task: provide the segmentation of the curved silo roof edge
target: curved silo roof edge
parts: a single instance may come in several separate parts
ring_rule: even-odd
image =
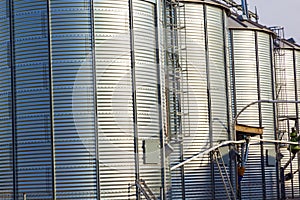
[[[280,39],[280,42],[284,43],[283,44],[288,46],[289,47],[284,46],[279,48],[284,49],[293,49],[300,50],[300,48],[299,44],[295,43],[292,43],[290,42],[286,39]]]
[[[269,29],[265,26],[261,24],[254,22],[250,20],[245,20],[243,21],[238,19],[236,14],[232,14],[229,18],[229,20],[233,20],[237,26],[236,27],[234,26],[229,22],[228,24],[229,30],[245,30],[260,31],[268,33],[272,35],[276,36],[276,35],[273,31]]]
[[[229,17],[231,13],[230,8],[231,7],[226,6],[228,5],[223,4],[220,2],[213,0],[181,0],[178,2],[183,3],[192,3],[207,4],[209,5],[224,8],[222,9],[226,10],[226,13]]]

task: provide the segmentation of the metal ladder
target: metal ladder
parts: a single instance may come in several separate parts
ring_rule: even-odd
[[[187,70],[187,61],[186,40],[185,5],[178,0],[164,0],[165,5],[164,6],[165,10],[164,14],[165,36],[165,43],[167,75],[166,79],[168,82],[168,91],[167,93],[169,101],[168,109],[169,111],[169,119],[170,129],[169,140],[174,149],[174,153],[172,155],[177,162],[182,162],[184,159],[184,143],[183,145],[184,136],[190,135],[189,127],[189,114],[187,104],[188,106],[188,101]],[[172,177],[177,177],[182,181],[178,186],[180,189],[184,198],[185,194],[185,170],[183,165],[177,172],[172,174]]]
[[[227,171],[227,169],[224,161],[223,156],[220,151],[218,147],[216,150],[212,151],[212,153],[214,160],[216,164],[221,177],[228,200],[236,200],[235,192],[233,187],[231,183],[231,180]]]
[[[279,27],[278,26],[274,27],[270,27],[270,28],[277,36],[274,40],[274,44],[275,46],[274,51],[275,59],[277,62],[279,66],[275,65],[276,83],[276,99],[286,100],[287,98],[286,85],[286,79],[285,58],[285,54],[280,45],[282,41],[280,40],[284,38],[284,31],[283,27]],[[287,104],[282,104],[278,106],[277,107],[277,111],[278,115],[277,119],[279,120],[278,123],[278,134],[281,134],[277,138],[282,139],[283,134],[289,131],[287,125],[287,123],[285,123],[285,119],[288,115]]]
[[[276,26],[272,27],[268,27],[278,36],[274,40],[274,47],[275,45],[274,52],[275,59],[279,65],[275,65],[276,85],[276,99],[287,100],[287,86],[286,82],[287,78],[286,76],[285,53],[283,49],[282,51],[281,41],[284,37],[284,28],[280,26]],[[289,116],[288,104],[281,104],[279,108],[277,105],[277,117],[278,131],[277,136],[279,140],[289,140],[289,130],[292,126],[290,120],[294,120]],[[293,178],[294,174],[298,172],[298,171],[293,172],[293,161],[296,155],[289,152],[288,155],[289,158],[283,166],[282,160],[280,166],[280,173],[281,195],[281,199],[286,199],[285,182],[287,181],[291,181],[292,191],[292,196],[294,196],[294,182]],[[288,149],[286,145],[281,145],[280,148]],[[289,150],[279,150],[283,153]],[[285,170],[290,171],[285,175]],[[281,157],[280,159],[285,156],[280,153]]]
[[[185,12],[185,6],[178,0],[165,0],[165,10],[166,20],[165,24],[167,41],[166,43],[167,61],[169,89],[169,97],[173,103],[170,106],[170,112],[171,114],[170,119],[172,122],[172,127],[174,127],[173,134],[171,138],[177,141],[182,141],[184,129],[184,119],[187,115],[187,109],[185,108],[186,104],[185,100],[188,100],[188,97],[184,96],[187,94],[187,58],[186,45]]]

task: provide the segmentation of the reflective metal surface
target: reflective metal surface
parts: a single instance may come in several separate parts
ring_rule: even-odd
[[[0,168],[0,199],[21,199],[24,192],[28,199],[133,199],[141,194],[136,194],[135,185],[136,174],[145,181],[156,197],[160,197],[160,190],[162,186],[160,154],[161,129],[160,80],[159,56],[158,52],[157,15],[156,1],[133,0],[133,7],[131,11],[127,0],[118,1],[78,0],[74,2],[53,0],[41,2],[35,1],[8,1],[0,0],[0,26],[4,31],[0,31],[0,79],[0,102],[1,108],[0,129],[1,159]],[[129,13],[133,19],[134,59],[131,59]],[[136,139],[139,159],[135,161],[134,144]],[[133,103],[132,95],[135,91],[137,97]],[[49,2],[51,13],[47,12]],[[140,168],[134,167],[137,161]],[[133,118],[135,108],[136,120]],[[135,81],[131,75],[135,73]],[[133,126],[138,127],[135,132]]]
[[[250,103],[259,99],[273,99],[273,93],[274,89],[272,75],[273,60],[272,41],[272,35],[268,32],[263,31],[258,28],[251,28],[235,27],[232,22],[230,26],[231,48],[231,59],[233,96],[233,109],[235,113],[240,111],[243,107]],[[276,177],[276,164],[268,165],[265,159],[275,160],[275,145],[264,144],[263,148],[259,145],[251,145],[249,152],[249,156],[245,174],[242,182],[241,189],[242,198],[249,199],[260,199],[264,198],[271,199],[277,198]],[[243,112],[238,119],[238,123],[258,127],[264,127],[263,139],[275,139],[274,128],[274,109],[272,104],[263,104],[261,105],[253,105]],[[261,184],[264,187],[256,187]],[[266,152],[269,152],[268,156]]]
[[[13,157],[9,160],[5,160],[4,163],[15,163],[15,169],[11,169],[15,175],[15,180],[11,182],[8,178],[3,185],[15,185],[14,192],[16,193],[15,200],[22,193],[29,193],[31,197],[36,196],[43,199],[52,199],[52,195],[51,190],[52,186],[51,163],[52,159],[51,146],[49,111],[49,83],[48,78],[49,74],[48,67],[48,52],[47,19],[47,4],[40,2],[31,2],[25,5],[20,1],[7,2],[6,8],[11,17],[11,28],[10,47],[6,47],[12,50],[10,54],[12,60],[10,67],[13,73],[7,76],[4,80],[10,77],[11,81],[10,85],[6,84],[6,87],[11,87],[12,94],[11,98],[7,99],[11,105],[1,111],[7,111],[6,109],[12,109],[10,116],[13,123],[11,126],[12,131],[4,131],[2,134],[13,136],[13,142],[10,146]],[[5,32],[9,32],[6,27]],[[2,190],[1,192],[7,192]]]
[[[300,48],[284,40],[281,40],[277,49],[275,52],[276,82],[278,95],[278,99],[283,100],[299,100],[299,91],[300,93],[299,84],[299,77],[298,79],[300,65],[299,60],[299,56]],[[289,140],[289,134],[291,131],[292,127],[300,128],[297,126],[299,113],[297,113],[297,104],[282,104],[278,105],[279,129],[282,135],[283,140]],[[285,181],[285,189],[287,197],[299,196],[299,174],[295,173],[293,179]],[[291,155],[287,148],[281,148],[280,151],[284,156],[281,162],[281,166],[284,166],[286,162],[290,159]],[[289,165],[285,171],[285,174],[295,171],[299,168],[298,164],[298,160],[294,159],[291,165]]]
[[[95,1],[95,14],[96,54],[97,76],[97,91],[99,134],[99,142],[100,182],[101,198],[108,199],[120,199],[135,198],[135,188],[133,185],[135,181],[134,155],[133,106],[137,106],[137,121],[139,157],[139,177],[144,180],[158,197],[160,190],[160,162],[151,164],[144,163],[143,146],[143,140],[148,140],[159,141],[160,137],[159,116],[159,112],[160,106],[158,102],[158,79],[157,68],[155,16],[156,8],[154,4],[148,2],[135,0],[133,4],[134,49],[135,53],[136,102],[133,102],[132,93],[129,20],[128,0],[118,1]],[[158,148],[153,154],[160,154],[160,149]]]
[[[51,1],[51,36],[52,68],[53,102],[54,109],[55,163],[56,195],[58,199],[70,199],[74,198],[91,199],[96,199],[97,196],[96,191],[97,184],[96,179],[96,160],[95,155],[96,151],[94,117],[94,105],[95,101],[93,98],[93,76],[91,36],[91,26],[90,1],[79,0],[75,2],[63,1]]]
[[[175,151],[171,156],[171,166],[217,144],[221,140],[228,140],[228,119],[227,115],[229,111],[227,104],[227,78],[226,70],[227,66],[226,59],[226,27],[225,8],[214,5],[206,4],[206,2],[199,3],[187,2],[183,2],[184,7],[179,13],[182,26],[186,26],[179,33],[180,37],[179,42],[181,65],[182,69],[181,86],[181,104],[182,135],[183,141],[174,144]],[[172,172],[172,199],[217,199],[224,198],[225,192],[222,180],[216,166],[213,165],[212,159],[207,155],[187,164],[182,168],[177,169]],[[176,138],[174,130],[171,130],[171,137]],[[185,25],[182,18],[185,18]],[[170,85],[171,92],[173,90]],[[214,170],[211,170],[213,166]]]
[[[9,5],[4,1],[0,1],[0,30],[8,30],[6,31],[0,31],[0,104],[1,108],[0,117],[0,175],[0,198],[11,200],[13,196],[13,168],[12,155],[13,157],[12,140],[13,142],[12,134],[11,101],[11,69],[10,67],[11,63],[10,48],[11,44],[10,39],[10,34]]]

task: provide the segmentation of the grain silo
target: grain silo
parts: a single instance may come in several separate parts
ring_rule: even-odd
[[[273,32],[266,28],[250,20],[245,19],[232,15],[229,19],[230,55],[232,97],[233,101],[233,117],[245,106],[257,100],[273,100],[275,96],[274,79]],[[241,198],[246,199],[275,199],[279,194],[279,187],[277,182],[278,178],[278,172],[276,160],[275,144],[259,144],[250,146],[248,161],[246,165],[246,172],[241,184]],[[260,138],[275,140],[275,105],[271,104],[253,104],[238,117],[237,122],[244,125],[255,127],[263,127],[263,134]]]
[[[161,143],[163,136],[161,124],[160,87],[159,45],[157,28],[159,11],[157,0],[122,0],[118,1],[82,0],[73,1],[57,0],[38,1],[32,0],[8,1],[0,0],[0,19],[1,35],[0,39],[1,65],[0,71],[1,113],[0,124],[1,136],[0,193],[2,199],[23,199],[24,194],[29,199],[117,199],[138,198],[145,189],[151,195],[147,188],[158,198],[164,186],[164,173],[161,161]],[[137,185],[142,188],[136,190]]]
[[[170,22],[168,34],[168,40],[169,44],[168,49],[169,80],[170,114],[170,144],[174,147],[174,151],[170,156],[171,167],[217,144],[221,141],[230,139],[229,123],[230,115],[230,101],[228,89],[227,38],[227,18],[228,8],[225,6],[215,1],[194,1],[184,0],[175,5],[175,20]],[[214,163],[212,155],[205,155],[197,159],[171,171],[171,199],[222,199],[226,195],[223,183],[220,177],[219,171]]]
[[[298,78],[300,71],[300,47],[291,40],[285,40],[279,36],[275,44],[276,89],[278,98],[278,100],[299,101],[300,87],[299,89],[300,79]],[[284,184],[281,180],[281,187],[284,188],[285,194],[281,194],[289,198],[299,197],[299,173],[294,173],[299,169],[297,156],[293,159],[293,154],[287,150],[288,145],[281,145],[280,152],[284,156],[281,160],[281,165],[284,169],[282,176],[286,176],[288,178],[284,182]],[[290,103],[288,104],[282,103],[284,104],[278,104],[277,108],[278,118],[278,131],[279,139],[286,141],[290,140],[291,129],[295,128],[299,131],[299,105]],[[280,33],[280,27],[274,27],[274,31]],[[287,176],[293,174],[292,178]],[[293,160],[290,164],[289,160]]]

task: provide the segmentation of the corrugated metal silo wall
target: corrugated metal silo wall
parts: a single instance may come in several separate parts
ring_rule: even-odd
[[[277,54],[275,54],[275,58],[277,70],[276,77],[277,84],[281,89],[277,92],[279,92],[279,100],[297,100],[296,95],[295,89],[299,87],[297,83],[298,79],[297,74],[298,67],[297,62],[297,51],[292,48],[282,48],[277,50]],[[293,117],[289,120],[279,120],[279,130],[284,133],[282,139],[287,141],[289,138],[289,133],[291,132],[291,128],[297,125],[293,119],[297,115],[296,104],[278,104],[278,113],[279,119],[283,119],[288,116]],[[292,180],[285,181],[285,186],[286,196],[290,197],[295,196],[299,196],[299,175],[297,172]],[[286,145],[279,149],[284,156],[281,161],[282,168],[289,160],[292,155],[286,148],[289,145]],[[286,174],[296,171],[298,168],[298,161],[297,156],[292,163],[286,168],[285,173]]]
[[[12,151],[14,167],[9,169],[13,171],[15,178],[13,182],[15,186],[14,191],[15,195],[15,199],[21,198],[23,193],[27,193],[29,198],[33,198],[52,199],[52,157],[50,109],[50,89],[48,80],[49,74],[48,68],[49,64],[48,37],[47,2],[41,2],[33,1],[24,3],[24,1],[7,1],[6,12],[11,14],[10,30],[5,27],[4,31],[10,32],[11,46],[6,48],[10,51],[10,66],[11,74],[5,74],[6,78],[11,77],[10,85],[6,84],[7,87],[11,87],[11,92],[5,94],[11,95],[10,105],[6,104],[11,111],[8,112],[13,123],[11,133],[13,136]],[[12,184],[11,181],[8,185]]]
[[[179,47],[187,48],[180,53],[187,55],[181,57],[181,63],[188,63],[182,65],[183,69],[183,77],[181,81],[183,90],[182,92],[181,109],[183,114],[182,121],[182,128],[183,140],[182,144],[177,145],[176,150],[171,156],[171,165],[173,165],[211,147],[217,144],[222,140],[228,140],[228,110],[226,76],[227,78],[225,43],[226,45],[226,18],[225,9],[221,7],[204,3],[196,3],[184,2],[184,8],[180,14],[181,17],[185,17],[185,26],[180,33],[180,42]],[[172,171],[172,199],[223,199],[226,194],[217,167],[213,166],[209,155],[206,155],[185,165],[183,168]],[[181,21],[182,26],[184,21]]]
[[[131,60],[129,21],[129,1],[96,1],[79,0],[75,2],[54,0],[45,2],[35,1],[1,1],[0,25],[3,30],[0,37],[1,75],[0,98],[2,111],[0,120],[1,138],[1,157],[0,198],[12,200],[15,191],[15,199],[22,198],[23,193],[27,193],[27,199],[96,199],[100,188],[100,199],[126,199],[135,192],[134,187],[128,193],[128,184],[134,184],[135,178],[134,159],[133,104],[137,111],[137,120],[139,159],[139,175],[159,197],[161,181],[160,149],[159,145],[161,132],[159,94],[159,70],[158,66],[156,20],[156,5],[154,1],[133,0],[133,15],[135,60]],[[136,103],[132,102],[132,83],[136,84]],[[150,147],[143,155],[143,143],[144,139]],[[134,62],[136,79],[132,80],[131,71]],[[97,44],[95,49],[93,41]]]
[[[10,29],[10,19],[9,21],[10,8],[6,1],[0,1],[0,30],[4,30],[0,32],[0,106],[1,104],[0,121],[0,158],[1,162],[0,163],[0,198],[11,200],[12,199],[13,193],[13,150],[11,147],[13,146],[12,127],[12,107],[11,78],[11,63],[10,48],[12,44],[10,40],[10,31],[3,31]]]
[[[243,107],[250,103],[259,99],[273,99],[273,66],[272,43],[272,36],[268,33],[252,30],[239,30],[231,29],[230,33],[231,41],[231,56],[233,85],[233,96],[235,104],[234,107],[235,113],[240,111]],[[243,199],[263,199],[264,195],[268,199],[273,199],[277,197],[275,154],[275,145],[264,144],[263,148],[259,145],[250,145],[248,161],[246,165],[246,171],[241,185],[241,194]],[[264,127],[263,139],[275,139],[274,127],[274,106],[271,104],[265,104],[257,105],[257,104],[250,107],[241,114],[238,120],[238,123],[257,127],[260,126]]]
[[[51,9],[51,41],[52,63],[53,109],[53,117],[55,140],[55,183],[56,195],[58,199],[95,199],[97,195],[96,163],[95,116],[95,104],[93,87],[94,87],[93,81],[92,42],[92,24],[90,12],[90,1],[80,0],[74,2],[53,0],[50,5]]]
[[[134,52],[135,60],[131,60],[130,39],[130,29],[128,4],[128,0],[116,1],[105,1],[95,0],[94,5],[95,14],[96,66],[98,115],[99,143],[100,181],[100,191],[102,199],[135,199],[135,187],[128,188],[129,184],[133,185],[135,182],[135,173],[139,171],[140,178],[145,180],[148,185],[158,198],[159,197],[161,178],[161,167],[159,158],[153,161],[146,161],[150,158],[160,154],[160,149],[158,146],[155,151],[149,152],[143,148],[143,141],[155,144],[159,143],[160,137],[160,121],[159,117],[160,109],[158,87],[159,77],[157,63],[156,42],[157,38],[156,33],[156,5],[154,1],[148,1],[134,0],[132,13],[134,32],[132,32],[134,40]],[[134,138],[134,123],[136,123],[136,128],[138,133],[139,169],[135,169]],[[133,109],[136,109],[137,121],[134,122]],[[133,88],[136,92],[136,102],[132,97]],[[132,70],[132,64],[136,65]],[[147,152],[144,155],[143,150]]]

